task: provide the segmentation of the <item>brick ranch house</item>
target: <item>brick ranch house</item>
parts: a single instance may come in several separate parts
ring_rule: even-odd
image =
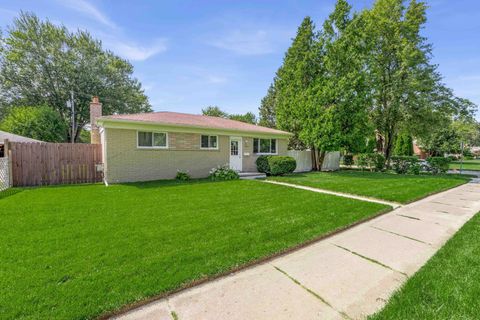
[[[227,165],[240,172],[256,172],[256,159],[261,155],[287,155],[287,145],[291,133],[223,118],[172,112],[160,112],[102,116],[102,106],[97,97],[94,97],[90,105],[91,127],[91,143],[101,143],[104,166],[104,176],[107,183],[143,181],[175,178],[177,170],[188,171],[192,178],[207,177],[211,169],[221,165]]]

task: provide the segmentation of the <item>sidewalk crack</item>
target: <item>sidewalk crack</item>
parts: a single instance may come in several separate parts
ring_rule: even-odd
[[[172,320],[178,320],[180,319],[175,311],[170,304],[170,300],[168,298],[166,301],[168,309],[169,309],[171,317],[172,317]]]
[[[335,308],[327,301],[317,293],[305,286],[299,281],[290,275],[285,271],[276,266],[272,265],[275,269],[283,274],[299,286],[318,299],[326,305],[331,308],[342,316],[343,318],[351,320],[352,318],[345,313],[345,312],[338,310]]]
[[[432,246],[432,244],[430,243],[407,236],[391,231],[387,230],[374,226],[370,226],[370,227],[378,230],[381,231],[392,234],[398,236],[414,241],[422,243],[427,245]]]
[[[420,220],[421,222],[421,219],[419,218],[406,215],[400,214],[395,214],[398,216],[405,217],[403,218],[408,218],[414,220]]]
[[[351,250],[342,246],[332,243],[332,245],[333,245],[348,252],[366,260],[370,262],[381,266],[392,271],[399,273],[405,276],[406,277],[408,277],[408,275],[404,272],[397,270],[374,259],[370,258]]]

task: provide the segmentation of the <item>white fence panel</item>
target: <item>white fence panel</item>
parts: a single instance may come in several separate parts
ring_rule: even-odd
[[[5,157],[1,158],[0,159],[0,191],[6,190],[7,189],[11,186],[10,183],[9,164],[9,159]]]
[[[340,152],[338,151],[333,151],[335,152],[330,152],[326,153],[324,161],[322,165],[322,171],[334,171],[339,170],[340,166]]]
[[[287,155],[293,157],[296,161],[297,165],[295,171],[293,172],[307,172],[312,170],[312,166],[311,151],[309,150],[288,150]]]
[[[287,155],[292,157],[297,161],[297,166],[294,172],[307,172],[312,170],[312,159],[310,150],[288,150]],[[334,152],[327,152],[322,166],[322,171],[334,171],[339,170],[340,166],[340,154],[339,150]]]

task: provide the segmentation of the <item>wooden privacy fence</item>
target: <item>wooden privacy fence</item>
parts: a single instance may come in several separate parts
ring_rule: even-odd
[[[102,158],[101,145],[95,144],[42,143],[18,142],[9,142],[7,150],[11,163],[12,174],[11,172],[13,186],[31,186],[44,185],[88,183],[101,182],[103,177],[101,170]]]

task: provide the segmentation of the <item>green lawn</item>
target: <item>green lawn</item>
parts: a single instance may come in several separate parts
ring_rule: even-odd
[[[480,308],[480,214],[477,214],[424,266],[397,292],[393,296],[383,310],[370,318],[374,320],[390,319],[478,319]]]
[[[160,182],[105,186],[94,185],[55,187],[28,189],[0,200],[0,319],[80,319],[91,318],[133,302],[178,288],[194,280],[221,273],[243,264],[278,252],[387,210],[387,206],[326,195],[253,181],[239,181],[221,182],[197,181],[182,183]]]
[[[318,172],[302,173],[279,177],[270,177],[269,179],[335,191],[354,194],[403,203],[407,203],[421,198],[433,193],[451,188],[462,184],[469,181],[469,177],[457,175],[439,175],[435,176],[427,175],[399,175],[391,173],[377,173],[346,170],[335,172]]]
[[[469,170],[476,171],[480,171],[480,160],[465,160],[463,161],[462,170]],[[460,161],[454,161],[449,164],[449,169],[460,169]]]

